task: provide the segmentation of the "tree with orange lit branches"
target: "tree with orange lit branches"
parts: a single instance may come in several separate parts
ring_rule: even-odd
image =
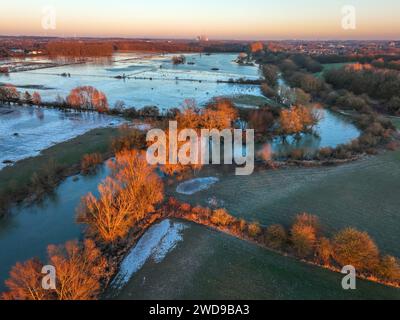
[[[296,106],[289,109],[282,110],[279,120],[279,126],[280,134],[285,137],[293,135],[297,137],[302,133],[308,133],[312,131],[314,126],[318,123],[319,119],[317,115],[315,115],[312,109],[306,107],[300,106]]]
[[[73,108],[88,110],[95,110],[99,112],[106,112],[109,108],[107,98],[104,93],[91,86],[81,86],[83,87],[78,87],[72,90],[71,91],[67,98],[67,104]]]
[[[88,233],[107,243],[113,243],[120,239],[124,238],[135,224],[145,218],[146,214],[155,211],[154,206],[163,200],[164,195],[162,181],[156,173],[155,168],[147,163],[145,154],[135,150],[130,151],[123,151],[116,154],[115,161],[110,161],[109,165],[112,171],[112,175],[99,185],[99,197],[96,198],[93,194],[89,194],[82,199],[81,207],[78,212],[78,222],[86,224]]]
[[[42,280],[45,275],[41,273],[44,264],[36,259],[31,259],[24,263],[17,263],[12,269],[10,273],[10,278],[5,282],[10,291],[3,293],[2,298],[8,300],[93,300],[98,298],[101,290],[101,281],[108,277],[108,263],[96,246],[93,240],[85,240],[82,244],[75,241],[71,241],[61,246],[54,246],[52,245],[48,247],[48,255],[49,259],[48,264],[55,268],[55,289],[44,290],[42,284]]]

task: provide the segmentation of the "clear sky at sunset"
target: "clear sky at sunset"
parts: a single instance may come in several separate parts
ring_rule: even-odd
[[[1,0],[0,34],[7,35],[107,36],[173,38],[192,38],[203,33],[213,39],[337,39],[400,39],[400,0],[394,0],[280,0],[204,0],[200,1],[188,0],[64,0]],[[355,30],[344,30],[341,26],[343,5],[353,5],[356,9],[357,26]],[[46,30],[42,28],[43,8],[50,5],[56,9],[56,30]]]

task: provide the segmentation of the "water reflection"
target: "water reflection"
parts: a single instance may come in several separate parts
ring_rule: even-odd
[[[212,96],[223,96],[253,94],[262,95],[258,86],[241,86],[225,83],[217,83],[218,80],[226,81],[230,79],[255,79],[259,78],[259,68],[254,66],[241,66],[233,62],[237,54],[217,54],[210,56],[195,54],[187,54],[188,61],[195,61],[195,64],[186,64],[175,66],[170,62],[173,54],[164,56],[135,53],[117,53],[110,59],[91,60],[87,63],[76,63],[50,68],[12,73],[8,82],[18,87],[24,86],[28,89],[33,84],[41,86],[35,90],[41,94],[43,101],[55,101],[58,95],[65,97],[75,87],[85,85],[91,85],[104,92],[107,96],[110,105],[113,106],[117,100],[123,100],[127,106],[133,106],[139,108],[146,106],[157,106],[161,108],[170,108],[178,106],[185,98],[193,98],[201,105],[205,104]],[[62,77],[61,74],[70,74],[72,77]],[[125,73],[126,78],[115,79]]]
[[[50,147],[55,144],[68,140],[85,133],[95,128],[111,126],[116,126],[122,123],[122,119],[96,113],[86,112],[64,112],[60,110],[25,106],[0,106],[0,170],[6,165],[2,161],[17,161],[28,157],[37,155],[40,151]]]
[[[347,118],[343,116],[328,110],[315,110],[319,113],[323,112],[323,116],[315,129],[315,134],[302,134],[299,140],[289,136],[284,143],[281,138],[274,139],[270,144],[273,154],[277,156],[284,156],[296,149],[301,149],[306,154],[312,154],[319,149],[329,147],[334,148],[339,145],[348,143],[359,137],[360,133],[359,129]]]
[[[5,290],[4,280],[8,278],[8,274],[12,266],[17,262],[22,262],[33,257],[45,258],[48,244],[61,244],[72,239],[79,239],[82,234],[82,227],[75,223],[75,211],[79,203],[82,196],[89,192],[98,195],[97,188],[98,184],[109,174],[108,168],[104,165],[95,176],[82,176],[72,177],[63,182],[52,195],[47,197],[43,202],[29,207],[21,206],[13,208],[10,216],[0,220],[0,292]]]

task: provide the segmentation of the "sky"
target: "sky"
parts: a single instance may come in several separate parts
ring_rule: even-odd
[[[320,40],[335,39],[385,39],[396,40],[400,39],[400,0],[394,0],[200,0],[84,0],[1,0],[0,9],[0,35],[78,36],[148,38],[194,38],[199,35],[207,35],[210,39],[267,40],[296,39]],[[355,8],[355,28],[342,28],[342,22],[344,15],[342,10],[348,4]]]

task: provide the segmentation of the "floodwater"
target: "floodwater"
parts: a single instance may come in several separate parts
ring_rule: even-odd
[[[171,61],[173,55],[156,55],[132,53],[116,53],[110,61],[102,61],[96,60],[85,63],[13,73],[6,77],[0,78],[0,82],[13,84],[18,87],[28,87],[34,85],[39,85],[43,87],[36,90],[40,93],[44,101],[55,101],[58,94],[65,98],[71,90],[78,86],[91,85],[104,92],[108,98],[110,106],[114,105],[116,101],[121,100],[125,102],[127,106],[139,108],[146,106],[156,106],[163,109],[181,106],[185,99],[195,99],[199,105],[203,105],[213,97],[249,94],[262,95],[258,86],[217,83],[218,80],[226,81],[230,79],[259,79],[259,70],[257,66],[241,66],[234,62],[238,54],[213,54],[209,56],[202,54],[186,54],[188,64],[178,65],[173,65]],[[125,75],[131,79],[115,79],[115,77]],[[70,74],[70,77],[63,77],[62,74]]]
[[[218,182],[218,178],[212,177],[207,177],[203,178],[199,178],[186,181],[178,185],[177,189],[176,190],[178,193],[188,195],[192,195],[198,192],[205,190],[209,188],[213,185]]]
[[[0,106],[0,170],[6,166],[5,161],[10,161],[15,162],[22,159],[38,155],[41,151],[54,145],[74,138],[96,128],[111,126],[117,126],[123,122],[120,118],[89,112],[66,112],[54,109],[23,106]]]
[[[400,291],[363,281],[358,281],[358,290],[348,293],[341,289],[341,276],[268,251],[253,245],[194,224],[177,220],[166,220],[153,226],[131,250],[122,264],[118,276],[106,295],[121,299],[210,299],[214,298],[247,299],[400,299]],[[384,190],[371,195],[372,186],[383,189],[382,183],[390,181],[386,174],[380,178],[379,171],[384,162],[395,176],[389,187],[395,187],[398,171],[398,154],[391,154],[390,159],[385,155],[348,166],[334,168],[298,169],[258,172],[249,177],[236,177],[214,172],[219,182],[191,195],[174,194],[177,198],[196,204],[207,205],[211,196],[224,201],[228,210],[235,215],[251,220],[257,220],[264,224],[290,222],[296,213],[305,210],[320,216],[323,227],[338,229],[344,225],[353,225],[372,234],[384,252],[400,255],[395,246],[398,242],[396,209],[400,205],[396,197],[387,197]],[[101,170],[97,175],[88,177],[69,178],[56,189],[55,194],[39,205],[15,208],[11,216],[0,221],[0,291],[4,289],[3,281],[7,278],[10,268],[18,261],[24,261],[34,256],[44,258],[48,244],[59,244],[82,237],[82,228],[75,224],[75,210],[82,196],[88,192],[96,192],[97,184],[107,176],[107,170]],[[360,168],[371,168],[364,177],[372,183],[370,188],[360,175]],[[347,175],[352,182],[340,187]],[[212,177],[210,170],[205,170],[204,177]],[[328,197],[328,191],[334,196]],[[356,211],[354,205],[360,205]]]
[[[356,292],[345,292],[340,288],[341,279],[339,275],[272,253],[253,245],[187,222],[168,220],[151,227],[126,258],[114,283],[112,296],[124,299],[216,299],[298,299],[365,298],[369,299],[400,298],[400,291],[361,281]],[[370,232],[384,251],[398,256],[398,209],[400,205],[395,193],[387,190],[398,190],[399,155],[391,154],[369,159],[355,164],[334,168],[296,169],[258,172],[249,177],[238,177],[210,170],[201,173],[206,180],[184,182],[176,193],[176,185],[169,193],[184,201],[202,205],[221,204],[233,214],[251,220],[257,220],[264,224],[277,223],[289,224],[296,213],[306,211],[320,216],[322,224],[331,232],[348,225]],[[11,74],[6,81],[19,86],[42,85],[40,92],[45,99],[52,100],[59,94],[65,96],[74,86],[93,85],[106,93],[111,103],[122,99],[130,106],[158,105],[163,108],[179,106],[185,98],[195,98],[200,105],[215,95],[260,94],[258,87],[218,84],[214,81],[241,78],[258,78],[258,67],[239,66],[232,62],[236,55],[188,55],[188,60],[195,64],[174,66],[170,62],[171,56],[144,56],[130,53],[114,56],[113,62],[80,64]],[[59,244],[82,237],[82,228],[75,223],[75,210],[82,196],[89,192],[96,193],[97,186],[108,173],[104,168],[96,176],[69,178],[56,189],[54,195],[45,199],[43,203],[27,207],[16,207],[10,216],[0,221],[0,291],[4,290],[4,282],[12,265],[35,256],[45,259],[48,244]],[[0,146],[11,150],[9,157],[38,152],[50,143],[69,139],[64,134],[78,135],[79,130],[90,130],[90,126],[111,125],[109,118],[99,120],[97,115],[66,113],[27,107],[14,107],[0,115],[0,134],[6,135]],[[359,131],[345,118],[326,111],[324,119],[319,126],[319,138],[305,136],[300,142],[305,147],[335,146],[358,137]],[[11,139],[17,140],[26,148],[13,153]],[[112,77],[123,75],[154,79],[135,79],[117,80]],[[71,73],[71,77],[60,77],[63,72]],[[175,80],[180,79],[195,79],[203,82]]]
[[[346,144],[359,137],[361,133],[359,129],[350,121],[350,119],[344,116],[325,109],[314,110],[320,115],[320,121],[314,130],[316,134],[308,134],[302,135],[300,139],[296,140],[292,138],[287,139],[287,140],[284,144],[281,138],[276,138],[271,144],[271,150],[278,155],[285,155],[295,149],[302,149],[307,154],[311,154],[319,149],[329,147],[334,148],[342,144]]]
[[[82,227],[75,223],[76,209],[80,202],[80,200],[86,193],[91,192],[96,195],[98,185],[109,173],[108,168],[104,167],[99,169],[98,173],[93,176],[83,176],[71,177],[64,181],[56,190],[53,195],[48,197],[41,203],[30,206],[21,206],[13,208],[10,215],[0,220],[0,293],[5,289],[4,282],[8,277],[9,272],[12,266],[17,262],[23,262],[33,257],[38,257],[45,260],[47,247],[48,245],[53,244],[58,245],[70,240],[79,239],[82,237]]]

